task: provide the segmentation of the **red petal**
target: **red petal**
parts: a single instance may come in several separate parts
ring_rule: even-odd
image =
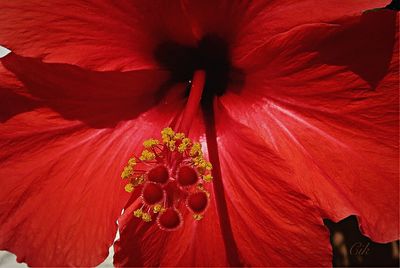
[[[159,101],[161,97],[169,92],[162,90],[168,76],[167,72],[159,71],[107,72],[88,71],[75,66],[63,64],[48,64],[35,59],[21,57],[14,54],[10,54],[1,60],[5,68],[19,79],[19,85],[14,85],[14,91],[21,95],[27,96],[40,102],[41,105],[49,107],[61,114],[64,118],[83,121],[88,125],[96,127],[114,127],[118,122],[135,117]]]
[[[237,32],[236,42],[232,49],[233,60],[235,65],[240,68],[247,66],[251,66],[254,58],[259,50],[264,48],[273,39],[291,32],[299,27],[316,24],[336,25],[341,24],[339,21],[352,16],[358,16],[363,12],[367,10],[386,6],[391,1],[383,0],[349,1],[340,4],[334,1],[321,1],[315,0],[297,1],[286,0],[278,2],[256,1],[244,12],[242,25]],[[258,61],[270,62],[270,57],[258,58]]]
[[[27,262],[31,266],[96,266],[108,255],[108,248],[112,244],[116,230],[115,222],[128,196],[123,190],[124,183],[119,176],[131,153],[140,148],[144,139],[157,135],[162,128],[169,125],[175,113],[179,112],[181,105],[175,101],[168,105],[162,105],[141,115],[136,120],[121,122],[114,128],[92,129],[78,120],[67,120],[61,115],[47,108],[38,108],[26,106],[0,125],[0,177],[5,179],[0,181],[0,249],[6,249],[16,254],[19,261]],[[0,88],[6,92],[14,92],[32,93],[32,97],[40,97],[40,105],[53,104],[57,107],[56,96],[60,96],[60,104],[86,101],[74,95],[78,90],[71,86],[70,77],[64,80],[49,76],[47,92],[42,94],[40,86],[44,85],[34,78],[46,64],[38,63],[34,68],[18,75],[30,88],[22,88],[22,83],[7,83],[10,88]],[[102,80],[96,82],[93,76],[87,75],[88,80],[102,92],[101,84]],[[93,113],[91,118],[94,122],[101,121],[102,113],[97,114]],[[33,65],[24,66],[25,59],[12,66],[23,69]],[[15,63],[12,58],[4,59],[7,64]],[[61,91],[55,90],[54,85],[60,85]],[[89,86],[81,90],[92,90]],[[75,70],[75,75],[79,76],[79,71]],[[50,67],[42,69],[49,71]],[[7,84],[1,81],[1,86]]]
[[[324,226],[318,208],[311,200],[288,183],[293,181],[294,174],[278,156],[258,137],[256,132],[230,119],[223,110],[217,109],[218,143],[224,189],[234,239],[243,265],[248,266],[331,266],[331,251],[328,231]],[[214,195],[222,194],[214,191]]]
[[[134,70],[156,68],[152,53],[157,44],[166,39],[187,43],[193,40],[190,29],[178,1],[151,2],[147,1],[134,1],[122,0],[117,5],[114,1],[102,0],[98,1],[60,0],[48,2],[40,2],[28,0],[16,0],[16,1],[0,3],[0,21],[8,21],[0,30],[0,43],[20,55],[31,57],[42,57],[48,62],[58,62],[74,64],[85,67],[98,70]]]
[[[10,250],[18,256],[18,261],[23,261],[32,266],[96,266],[108,255],[108,247],[112,244],[116,229],[115,221],[118,216],[127,197],[123,192],[123,181],[119,178],[122,168],[134,149],[139,147],[143,139],[158,133],[160,128],[170,123],[171,113],[163,111],[165,116],[156,118],[160,110],[147,115],[153,119],[153,124],[149,124],[146,116],[135,121],[126,123],[113,130],[101,129],[88,129],[76,121],[68,122],[48,110],[42,109],[16,116],[0,127],[0,144],[2,148],[0,156],[0,177],[8,179],[1,182],[0,217],[0,248]],[[134,138],[126,133],[137,133]]]
[[[235,1],[223,0],[221,1],[182,1],[183,9],[191,23],[193,34],[199,39],[208,34],[215,34],[228,41],[232,51],[233,61],[235,66],[241,68],[247,67],[252,65],[253,61],[247,57],[252,57],[255,52],[264,46],[274,37],[280,34],[284,34],[293,29],[300,26],[317,23],[336,23],[340,19],[355,15],[359,15],[366,10],[385,6],[391,1],[385,0],[370,0],[359,2],[348,2],[340,4],[334,1],[320,1],[316,0],[294,1],[287,0],[279,1]],[[269,58],[262,58],[261,60],[268,62]]]
[[[224,104],[233,116],[262,135],[265,140],[295,171],[291,184],[302,190],[320,206],[325,216],[337,221],[353,214],[359,215],[362,232],[377,242],[386,242],[399,239],[398,188],[398,131],[399,127],[398,56],[398,33],[395,22],[398,15],[393,11],[383,10],[365,13],[360,20],[353,19],[345,23],[343,27],[315,25],[296,29],[271,43],[277,50],[280,43],[283,51],[261,71],[247,76],[247,84],[239,98],[232,94],[223,98]]]
[[[22,84],[12,72],[8,71],[0,60],[0,122],[4,122],[15,115],[24,112],[29,111],[33,109],[39,105],[36,101],[32,101],[19,90],[17,89],[24,88]]]
[[[223,242],[221,237],[219,223],[214,202],[211,202],[206,214],[201,221],[195,221],[192,216],[185,207],[178,208],[182,213],[184,224],[182,227],[172,232],[168,232],[161,230],[155,222],[149,223],[145,223],[138,219],[132,216],[133,210],[136,209],[139,203],[134,204],[126,209],[124,213],[118,221],[121,235],[119,240],[114,244],[115,253],[114,258],[114,265],[119,266],[184,266],[188,267],[199,266],[215,266],[224,267],[228,265],[224,251],[219,250],[223,247]]]

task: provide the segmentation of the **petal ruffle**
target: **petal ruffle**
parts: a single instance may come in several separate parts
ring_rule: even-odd
[[[263,52],[270,52],[281,44],[282,50],[274,62],[253,75],[248,75],[247,84],[240,95],[229,94],[221,100],[232,115],[261,135],[295,171],[291,184],[296,186],[316,202],[322,208],[323,216],[337,221],[353,214],[359,216],[362,232],[380,243],[399,239],[398,188],[398,175],[399,84],[397,13],[387,10],[364,13],[360,20],[351,19],[342,27],[335,25],[313,25],[299,28],[279,37],[275,42],[276,47]],[[293,43],[299,44],[293,47]]]
[[[45,62],[55,62],[73,64],[96,70],[134,70],[153,69],[157,67],[152,54],[155,47],[163,40],[170,39],[186,44],[194,41],[178,1],[120,1],[116,3],[110,0],[90,1],[71,0],[67,1],[59,0],[50,2],[25,0],[0,2],[0,21],[8,21],[0,29],[0,44],[23,56],[44,58]]]

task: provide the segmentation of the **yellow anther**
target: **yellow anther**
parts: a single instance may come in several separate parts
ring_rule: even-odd
[[[196,157],[192,159],[195,166],[196,166],[201,169],[207,169],[207,167],[210,167],[211,163],[207,162],[202,156],[198,156],[200,157]]]
[[[201,159],[198,164],[199,167],[202,168],[206,168],[207,164],[207,162],[203,159]]]
[[[161,131],[162,137],[163,135],[174,136],[175,134],[175,132],[171,129],[173,128],[168,127],[166,128],[165,128]]]
[[[162,206],[160,204],[156,204],[153,208],[153,212],[156,213],[160,212],[162,210]]]
[[[150,222],[152,219],[151,220],[151,215],[148,213],[142,213],[142,220],[146,222]]]
[[[200,156],[192,159],[195,166],[197,166],[199,168],[199,172],[202,173],[204,173],[205,170],[212,170],[212,164],[204,159],[202,156]]]
[[[166,143],[166,144],[170,151],[174,151],[176,148],[175,142],[176,142],[175,140],[171,140],[167,142]]]
[[[178,147],[178,151],[179,153],[183,153],[187,148],[188,147],[183,144],[180,144]]]
[[[187,149],[191,142],[192,141],[188,138],[184,138],[181,143],[178,147],[178,150],[181,154],[182,153]]]
[[[142,175],[140,176],[135,178],[132,183],[133,183],[134,186],[137,186],[143,183],[144,181],[144,175]]]
[[[201,183],[200,182],[197,186],[197,189],[202,190],[204,190],[204,185]]]
[[[134,216],[140,218],[141,218],[143,213],[142,209],[138,209],[134,211]]]
[[[125,179],[130,177],[133,173],[133,167],[131,166],[128,166],[124,167],[124,169],[121,175],[121,178]]]
[[[212,170],[212,164],[210,162],[206,162],[206,164],[205,168],[208,170]]]
[[[159,141],[156,139],[149,139],[143,142],[143,146],[148,149],[154,146],[159,144]]]
[[[176,133],[174,137],[175,140],[181,140],[185,138],[185,134],[183,133]]]
[[[205,160],[201,157],[203,156],[200,156],[192,158],[192,160],[194,164],[194,165],[198,166]]]
[[[131,193],[134,189],[134,185],[131,183],[129,183],[125,185],[125,191],[129,193]]]
[[[190,156],[194,157],[201,156],[202,154],[201,148],[201,144],[197,142],[195,142],[195,144],[194,142],[190,151]]]
[[[199,214],[193,214],[193,218],[198,221],[202,219],[203,219],[203,215]]]
[[[166,143],[173,139],[175,135],[175,132],[171,129],[173,128],[168,127],[166,128],[165,128],[161,131],[162,139],[163,143]]]
[[[128,164],[128,165],[133,167],[137,164],[136,160],[137,159],[133,157],[129,159]]]
[[[191,141],[190,138],[184,138],[182,141],[182,143],[186,145],[190,145]]]
[[[146,160],[153,160],[155,159],[155,155],[154,153],[147,150],[143,150],[141,156],[138,158],[143,161]]]
[[[211,182],[213,178],[211,174],[206,174],[208,175],[203,175],[203,177],[202,177],[205,182]]]

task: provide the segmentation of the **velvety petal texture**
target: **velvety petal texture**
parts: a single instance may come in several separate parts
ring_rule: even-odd
[[[295,28],[318,23],[338,23],[341,19],[354,16],[358,16],[365,10],[386,6],[389,1],[385,0],[372,0],[339,2],[331,0],[323,1],[314,0],[298,1],[289,0],[277,1],[238,1],[224,0],[211,2],[198,0],[182,0],[182,8],[190,22],[194,37],[198,39],[210,33],[218,35],[228,42],[232,53],[231,54],[234,65],[240,68],[245,67],[251,67],[254,63],[253,59],[247,58],[265,46],[275,37],[290,31]],[[259,60],[269,61],[269,58],[264,57]]]
[[[133,1],[125,0],[116,2],[111,0],[97,0],[83,1],[77,0],[67,1],[63,0],[49,1],[1,1],[0,6],[0,20],[8,22],[0,27],[0,44],[23,56],[43,58],[47,62],[67,63],[98,70],[141,70],[158,68],[152,53],[159,42],[170,39],[185,43],[193,42],[192,34],[189,27],[184,27],[187,23],[185,16],[178,1]]]
[[[289,183],[294,174],[291,166],[282,159],[251,129],[239,123],[235,122],[225,113],[224,108],[215,108],[217,116],[217,124],[218,142],[219,148],[225,148],[219,151],[225,196],[234,238],[238,247],[238,253],[243,266],[329,266],[331,261],[331,249],[328,237],[328,231],[324,226],[317,206],[313,201]]]
[[[385,6],[389,1],[248,1],[128,1],[94,0],[46,1],[17,0],[0,2],[0,20],[8,22],[0,27],[0,44],[14,51],[1,60],[0,71],[0,249],[10,250],[30,266],[95,266],[105,259],[117,229],[117,218],[121,237],[115,244],[114,265],[122,266],[330,266],[332,257],[328,231],[323,224],[324,217],[337,221],[351,215],[358,217],[362,232],[375,241],[386,242],[399,239],[398,141],[399,119],[398,13],[388,10],[366,10]],[[130,195],[124,192],[124,181],[119,177],[124,165],[133,153],[138,154],[144,140],[159,136],[160,130],[179,121],[188,95],[187,83],[172,76],[168,66],[157,61],[156,49],[161,44],[178,44],[178,48],[196,47],[198,41],[215,34],[229,46],[229,65],[245,78],[237,85],[233,76],[224,95],[216,97],[210,106],[200,105],[191,127],[190,137],[201,142],[216,171],[210,204],[203,220],[196,222],[186,208],[182,208],[183,227],[173,232],[161,231],[155,222],[145,223],[131,215],[140,203],[140,191],[136,190]]]
[[[233,117],[238,118],[244,124],[254,129],[295,171],[291,184],[295,185],[321,207],[323,217],[337,221],[351,215],[357,215],[364,234],[379,242],[389,242],[399,238],[398,144],[399,112],[398,71],[398,13],[388,10],[369,11],[356,18],[349,18],[340,25],[319,24],[300,27],[273,39],[257,58],[271,56],[271,63],[266,62],[259,66],[260,70],[248,75],[246,85],[240,94],[229,94],[221,99]]]
[[[14,109],[11,117],[5,119],[0,126],[0,144],[2,149],[0,153],[0,208],[1,212],[0,221],[0,248],[9,250],[17,254],[19,261],[27,262],[31,266],[95,266],[106,258],[109,246],[113,243],[117,227],[116,220],[129,196],[123,190],[123,182],[119,177],[125,162],[136,146],[140,146],[143,139],[158,133],[159,129],[169,124],[175,113],[179,112],[179,103],[161,104],[156,108],[148,110],[135,119],[113,122],[113,128],[96,126],[92,127],[90,123],[104,122],[106,112],[112,114],[113,110],[101,109],[88,113],[94,107],[86,104],[85,96],[93,96],[90,103],[102,102],[101,94],[105,94],[106,83],[102,89],[101,85],[105,80],[90,79],[90,75],[74,67],[58,66],[65,73],[70,67],[72,71],[67,78],[61,75],[57,76],[57,66],[45,64],[38,61],[11,55],[3,59],[2,74],[2,93],[25,98],[26,106],[14,98],[8,98],[9,107],[22,107],[22,110]],[[85,118],[69,118],[63,113],[70,110],[74,113],[89,116]],[[82,87],[73,86],[73,74],[80,77]],[[121,94],[118,98],[128,98],[121,88]],[[111,87],[108,100],[113,103]],[[99,96],[97,99],[94,90],[98,90]],[[15,80],[16,76],[20,78],[19,82]]]

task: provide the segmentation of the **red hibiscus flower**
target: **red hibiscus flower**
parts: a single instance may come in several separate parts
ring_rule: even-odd
[[[18,258],[32,266],[94,266],[104,260],[117,230],[117,218],[121,237],[115,244],[114,264],[120,266],[327,266],[331,264],[331,250],[328,231],[323,224],[324,217],[337,221],[349,215],[357,215],[363,233],[379,243],[399,239],[398,190],[398,14],[391,10],[362,11],[386,5],[387,1],[163,1],[15,1],[0,2],[0,44],[14,51],[0,61],[0,179],[0,248],[14,252]],[[131,154],[140,155],[143,141],[160,136],[160,131],[169,126],[177,126],[193,140],[203,144],[204,159],[211,162],[213,182],[207,186],[210,197],[208,207],[200,221],[193,220],[191,213],[196,210],[195,201],[187,206],[192,210],[180,210],[180,219],[172,211],[157,222],[164,227],[181,227],[171,232],[160,229],[156,221],[144,222],[133,215],[144,198],[148,205],[158,204],[163,195],[158,183],[163,183],[163,166],[146,177],[155,184],[140,192],[135,189],[130,195],[123,190],[127,182],[119,177]],[[197,70],[204,70],[205,80],[192,78]],[[190,173],[187,169],[181,183],[191,184]],[[194,87],[201,88],[196,98]]]

